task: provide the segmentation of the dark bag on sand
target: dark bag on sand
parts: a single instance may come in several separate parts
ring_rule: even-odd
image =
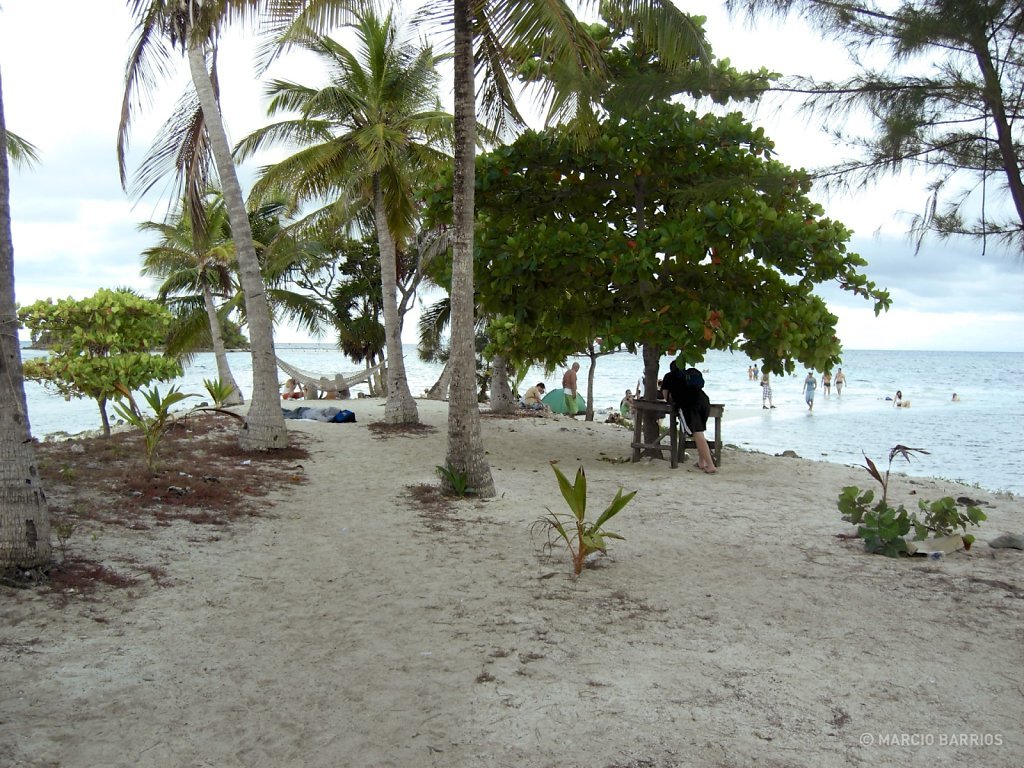
[[[330,420],[334,423],[356,423],[356,418],[354,412],[347,410],[341,410]]]
[[[704,380],[701,372],[695,368],[688,368],[684,374],[684,379],[686,386],[692,387],[703,388],[704,384]]]

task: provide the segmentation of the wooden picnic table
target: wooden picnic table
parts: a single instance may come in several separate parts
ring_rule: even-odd
[[[633,405],[635,410],[634,431],[632,443],[632,462],[638,462],[644,450],[667,450],[662,441],[665,436],[669,437],[670,443],[668,447],[670,464],[673,469],[677,467],[687,448],[696,448],[696,443],[691,439],[680,439],[678,411],[668,402],[660,400],[635,399]],[[669,429],[667,433],[659,435],[654,443],[643,443],[643,422],[645,413],[652,413],[658,418],[669,415]],[[714,440],[709,442],[716,466],[721,466],[722,442],[722,420],[724,413],[724,404],[711,404],[709,416],[715,420]]]

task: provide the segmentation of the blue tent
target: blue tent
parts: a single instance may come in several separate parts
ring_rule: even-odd
[[[566,397],[562,388],[557,388],[546,394],[542,401],[553,412],[562,414],[567,413],[566,404]],[[578,391],[576,396],[577,412],[582,414],[586,412],[586,403]]]

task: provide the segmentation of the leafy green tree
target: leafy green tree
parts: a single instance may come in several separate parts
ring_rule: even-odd
[[[824,171],[832,183],[865,185],[912,167],[928,172],[928,202],[912,226],[919,246],[929,232],[942,238],[960,235],[981,239],[994,238],[1018,252],[1024,249],[1024,143],[1019,120],[1024,107],[1024,7],[1018,0],[905,0],[899,4],[870,1],[816,0],[730,0],[729,6],[753,8],[754,12],[800,10],[829,37],[838,39],[858,58],[858,72],[842,82],[820,81],[810,77],[795,77],[785,87],[810,94],[807,106],[819,112],[832,132],[856,151],[856,156]],[[871,132],[860,136],[841,129],[851,114],[868,117]],[[861,54],[881,49],[888,51],[888,64],[877,69],[861,63]],[[1009,207],[998,204],[1008,196]]]
[[[223,327],[224,320],[219,313],[215,298],[215,290],[219,295],[233,294],[232,266],[234,262],[234,244],[223,199],[220,195],[212,192],[207,195],[202,213],[203,227],[193,227],[194,215],[188,215],[186,199],[166,222],[145,222],[138,227],[140,231],[154,233],[159,237],[159,243],[143,251],[142,274],[159,280],[158,300],[176,311],[178,334],[173,334],[169,348],[172,353],[193,351],[208,339],[214,352],[220,383],[233,389],[233,394],[224,401],[224,405],[237,405],[244,402],[228,362]],[[200,327],[198,309],[201,301],[204,333],[189,332]]]
[[[186,54],[205,129],[201,132],[209,142],[231,224],[250,333],[253,376],[253,393],[239,439],[243,449],[262,450],[287,447],[288,437],[279,402],[277,364],[273,338],[273,322],[245,204],[208,63],[223,27],[231,21],[246,19],[261,10],[265,3],[251,0],[126,0],[137,22],[136,36],[127,66],[118,141],[118,160],[123,184],[125,180],[125,151],[131,118],[140,98],[140,91],[153,87],[156,77],[168,71],[167,64],[175,50]],[[295,6],[293,2],[278,0],[277,6]]]
[[[532,359],[551,364],[583,349],[599,335],[607,347],[644,348],[646,393],[656,390],[657,362],[664,351],[677,350],[685,361],[700,362],[709,349],[738,349],[776,373],[793,372],[797,362],[824,371],[839,361],[841,347],[835,332],[836,319],[813,289],[827,280],[875,302],[876,313],[889,305],[889,297],[858,271],[867,263],[845,247],[851,233],[840,223],[826,218],[821,206],[809,200],[810,180],[805,173],[792,170],[771,159],[773,143],[739,114],[699,116],[680,105],[661,103],[636,116],[608,118],[597,137],[583,149],[565,130],[526,134],[513,145],[497,149],[479,160],[477,193],[479,301],[483,309],[500,317],[491,328],[495,345],[517,362]]]
[[[14,255],[11,227],[8,134],[5,121],[2,82],[0,77],[0,576],[21,569],[32,569],[44,566],[50,561],[50,519],[34,451],[26,401],[15,298]]]
[[[88,397],[95,400],[99,408],[104,435],[109,436],[110,429],[106,408],[108,400],[120,397],[121,389],[136,390],[155,380],[166,381],[181,376],[182,368],[177,359],[150,352],[165,339],[172,320],[170,313],[156,302],[140,297],[129,291],[102,289],[86,299],[41,300],[18,310],[18,320],[34,333],[46,333],[51,343],[48,357],[26,361],[24,368],[26,378],[36,381],[66,397]]]
[[[397,297],[398,251],[403,250],[414,233],[415,214],[413,192],[416,179],[451,162],[442,149],[450,143],[451,117],[438,105],[439,59],[430,48],[416,48],[402,41],[392,15],[380,19],[372,9],[360,13],[355,28],[361,50],[354,52],[330,38],[312,36],[298,44],[321,58],[330,68],[330,82],[322,88],[275,80],[269,87],[269,113],[298,112],[298,117],[261,128],[242,141],[235,153],[243,159],[268,143],[288,141],[305,147],[264,172],[253,193],[287,187],[299,202],[340,196],[330,207],[355,211],[368,206],[373,212],[381,259],[381,291],[388,355],[386,421],[393,423],[418,423],[417,407],[408,387],[401,342],[401,317]]]

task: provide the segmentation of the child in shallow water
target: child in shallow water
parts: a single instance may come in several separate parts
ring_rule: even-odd
[[[762,403],[763,409],[775,408],[772,402],[772,392],[769,375],[766,371],[761,377],[762,397]]]

